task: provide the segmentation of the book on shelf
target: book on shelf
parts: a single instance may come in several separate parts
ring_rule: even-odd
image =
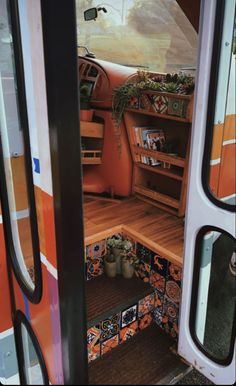
[[[134,138],[134,144],[140,147],[156,151],[162,151],[164,145],[165,139],[165,134],[163,130],[145,126],[136,126],[138,127],[133,127],[133,130],[135,134],[133,138]],[[141,155],[139,161],[145,164],[147,164],[151,166],[156,166],[161,164],[161,162],[156,159],[152,157],[146,156]]]

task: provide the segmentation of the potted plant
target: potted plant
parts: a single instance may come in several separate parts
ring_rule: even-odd
[[[117,274],[121,274],[122,271],[121,266],[121,261],[122,257],[126,252],[131,250],[132,246],[132,243],[128,240],[127,239],[123,240],[121,236],[113,236],[107,240],[107,245],[111,252],[114,256],[116,260],[117,270]]]
[[[191,95],[193,93],[195,84],[193,77],[182,72],[171,74],[152,74],[142,70],[139,70],[133,78],[127,82],[114,89],[113,98],[113,104],[112,108],[113,112],[113,119],[115,120],[117,132],[117,137],[119,133],[118,129],[122,120],[124,111],[126,107],[139,108],[141,97],[143,92],[158,92],[161,94],[167,93],[187,95]]]
[[[90,87],[86,84],[84,83],[80,85],[80,120],[83,121],[92,121],[93,114],[93,110],[90,107],[90,102],[91,94]]]
[[[104,257],[104,262],[105,272],[108,277],[112,278],[116,277],[117,272],[116,265],[116,259],[114,255],[110,254],[109,254]]]
[[[136,254],[131,251],[127,251],[123,253],[122,264],[122,273],[123,277],[127,279],[131,279],[133,276],[136,268],[138,268],[139,264],[139,259]]]

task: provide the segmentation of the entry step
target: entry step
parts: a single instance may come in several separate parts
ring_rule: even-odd
[[[114,278],[109,278],[103,274],[101,277],[91,280],[86,283],[87,311],[88,328],[94,326],[101,321],[112,315],[114,315],[121,311],[129,308],[154,291],[152,287],[138,278],[134,277],[131,279],[124,279],[121,275]]]
[[[188,370],[188,366],[176,355],[173,352],[172,348],[174,341],[156,325],[154,324],[142,331],[127,342],[121,345],[96,361],[89,364],[89,384],[94,385],[142,385],[171,384],[172,380],[177,379]],[[165,383],[161,382],[165,379]]]

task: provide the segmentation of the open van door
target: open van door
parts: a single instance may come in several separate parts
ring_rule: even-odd
[[[220,1],[208,0],[202,2],[201,16],[198,73],[191,154],[189,191],[186,221],[184,272],[179,344],[178,353],[215,384],[233,384],[235,380],[235,285],[236,278],[235,259],[235,195],[236,191],[235,176],[235,29],[235,0]]]

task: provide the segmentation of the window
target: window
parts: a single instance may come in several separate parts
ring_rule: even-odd
[[[187,18],[175,0],[118,0],[115,2],[112,0],[108,0],[103,3],[95,0],[76,0],[77,10],[78,44],[86,47],[96,55],[96,58],[124,65],[145,68],[151,71],[166,72],[176,72],[183,68],[191,68],[196,66],[197,50],[197,34]],[[85,22],[83,18],[83,14],[86,9],[97,6],[106,8],[106,12],[99,11],[97,20]],[[80,50],[81,55],[84,52]]]
[[[29,323],[26,318],[22,312],[18,311],[16,315],[16,321],[15,325],[16,331],[16,336],[18,353],[20,373],[21,380],[22,384],[31,385],[47,385],[49,384],[47,372],[44,360],[36,337]]]
[[[4,221],[8,229],[7,234],[7,238],[8,250],[10,253],[17,277],[26,290],[26,291],[32,299],[35,290],[39,291],[38,285],[36,289],[36,280],[39,285],[40,277],[40,262],[38,242],[38,235],[36,219],[33,187],[31,165],[31,158],[28,134],[28,122],[23,116],[27,116],[27,114],[22,114],[22,100],[20,101],[20,95],[19,78],[16,77],[16,70],[15,57],[13,47],[13,35],[11,27],[9,11],[9,2],[6,0],[0,0],[0,6],[1,10],[0,17],[0,101],[0,151],[2,163],[1,187],[3,210],[5,216]],[[37,267],[34,265],[37,258]]]
[[[197,238],[196,259],[196,273],[193,286],[193,299],[191,315],[191,329],[197,343],[204,352],[212,359],[218,363],[227,364],[231,362],[233,353],[235,334],[235,316],[236,306],[235,302],[236,282],[236,262],[235,258],[236,248],[236,241],[233,237],[219,229],[214,228],[204,227],[200,232]]]
[[[230,210],[235,210],[236,200],[236,116],[235,84],[236,80],[235,72],[236,67],[235,63],[236,59],[235,49],[236,29],[236,24],[234,2],[220,2],[220,6],[226,6],[219,12],[222,19],[217,20],[212,63],[212,70],[209,99],[205,156],[203,170],[203,182],[207,195],[218,205]],[[224,13],[226,22],[222,24]]]

